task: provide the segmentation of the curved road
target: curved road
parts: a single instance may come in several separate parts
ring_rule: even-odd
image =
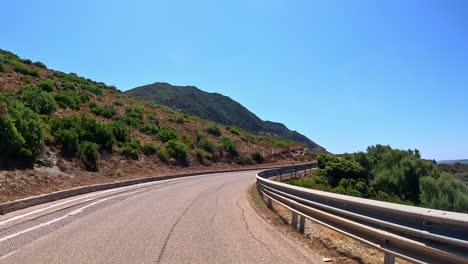
[[[84,195],[27,209],[0,217],[0,263],[139,263],[321,263],[320,259],[295,242],[275,230],[260,218],[252,208],[247,199],[247,188],[255,182],[255,171],[197,176],[157,182]]]

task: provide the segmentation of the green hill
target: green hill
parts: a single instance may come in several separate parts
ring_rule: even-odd
[[[292,131],[283,124],[269,121],[264,121],[239,103],[228,97],[217,93],[209,93],[201,90],[193,86],[174,86],[167,83],[156,82],[151,84],[134,88],[125,92],[128,95],[145,100],[175,108],[185,113],[198,116],[224,125],[235,126],[251,132],[274,136],[292,140],[302,143],[308,146],[313,152],[318,153],[326,152],[326,150],[305,136],[295,131]]]

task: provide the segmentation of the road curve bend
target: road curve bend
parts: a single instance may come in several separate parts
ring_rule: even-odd
[[[214,174],[158,182],[122,189],[118,192],[103,192],[74,198],[24,210],[14,215],[0,217],[0,263],[42,263],[46,264],[59,263],[227,263],[319,263],[321,259],[277,231],[261,219],[248,203],[247,188],[255,182],[256,171]]]

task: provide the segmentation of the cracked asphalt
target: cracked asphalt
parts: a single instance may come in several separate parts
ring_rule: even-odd
[[[257,215],[248,202],[247,191],[249,186],[255,182],[255,172],[239,172],[210,175],[193,178],[187,178],[169,183],[156,183],[140,188],[68,207],[15,225],[0,231],[0,263],[129,263],[321,263],[321,258],[276,230]]]

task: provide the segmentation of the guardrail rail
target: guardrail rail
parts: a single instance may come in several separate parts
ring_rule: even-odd
[[[257,174],[257,187],[260,193],[267,198],[268,205],[271,209],[273,201],[289,209],[292,213],[292,219],[291,224],[302,233],[304,232],[306,218],[376,248],[385,253],[384,264],[395,264],[395,258],[399,258],[416,263],[438,263],[455,264],[468,263],[468,214],[457,213],[396,204],[348,196],[294,186],[276,181],[271,179],[281,179],[282,175],[291,175],[316,168],[317,163],[263,171]]]

